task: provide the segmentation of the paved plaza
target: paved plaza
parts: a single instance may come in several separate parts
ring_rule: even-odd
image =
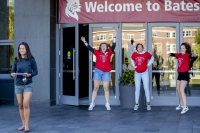
[[[152,107],[152,111],[148,111],[144,108],[142,108],[138,111],[134,111],[130,109],[125,109],[118,107],[112,107],[112,111],[106,111],[104,106],[96,106],[93,111],[88,111],[86,106],[77,106],[79,107],[63,105],[49,106],[46,104],[39,103],[35,103],[31,105],[31,119],[30,123],[31,133],[200,133],[200,107],[190,107],[190,111],[184,115],[180,115],[180,111],[175,111],[175,107]],[[17,106],[9,105],[0,105],[0,133],[21,133],[15,129],[20,126],[20,122],[18,114],[18,110]]]

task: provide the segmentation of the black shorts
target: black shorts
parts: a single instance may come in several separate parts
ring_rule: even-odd
[[[189,79],[189,72],[180,72],[179,71],[177,80],[182,80],[189,81],[190,77]]]

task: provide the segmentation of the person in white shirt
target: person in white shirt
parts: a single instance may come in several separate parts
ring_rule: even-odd
[[[128,42],[128,48],[127,55],[128,59],[131,59],[132,53],[136,51],[134,43],[134,40],[132,38],[129,44]]]

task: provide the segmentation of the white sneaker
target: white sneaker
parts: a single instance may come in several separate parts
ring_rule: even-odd
[[[149,104],[147,104],[147,111],[150,111],[151,109],[151,105]]]
[[[89,111],[93,110],[94,106],[95,108],[95,103],[91,103],[88,109]]]
[[[181,112],[181,114],[185,114],[189,109],[188,107],[184,107]]]
[[[176,110],[181,110],[182,108],[181,104],[180,106],[179,104],[176,108]]]
[[[139,104],[135,104],[134,109],[135,111],[138,110],[139,106]]]
[[[106,103],[105,106],[108,111],[112,109],[111,108],[109,103]]]

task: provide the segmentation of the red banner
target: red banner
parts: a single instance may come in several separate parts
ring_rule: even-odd
[[[59,23],[94,23],[117,22],[200,22],[200,0],[148,0],[92,0],[59,0]]]

